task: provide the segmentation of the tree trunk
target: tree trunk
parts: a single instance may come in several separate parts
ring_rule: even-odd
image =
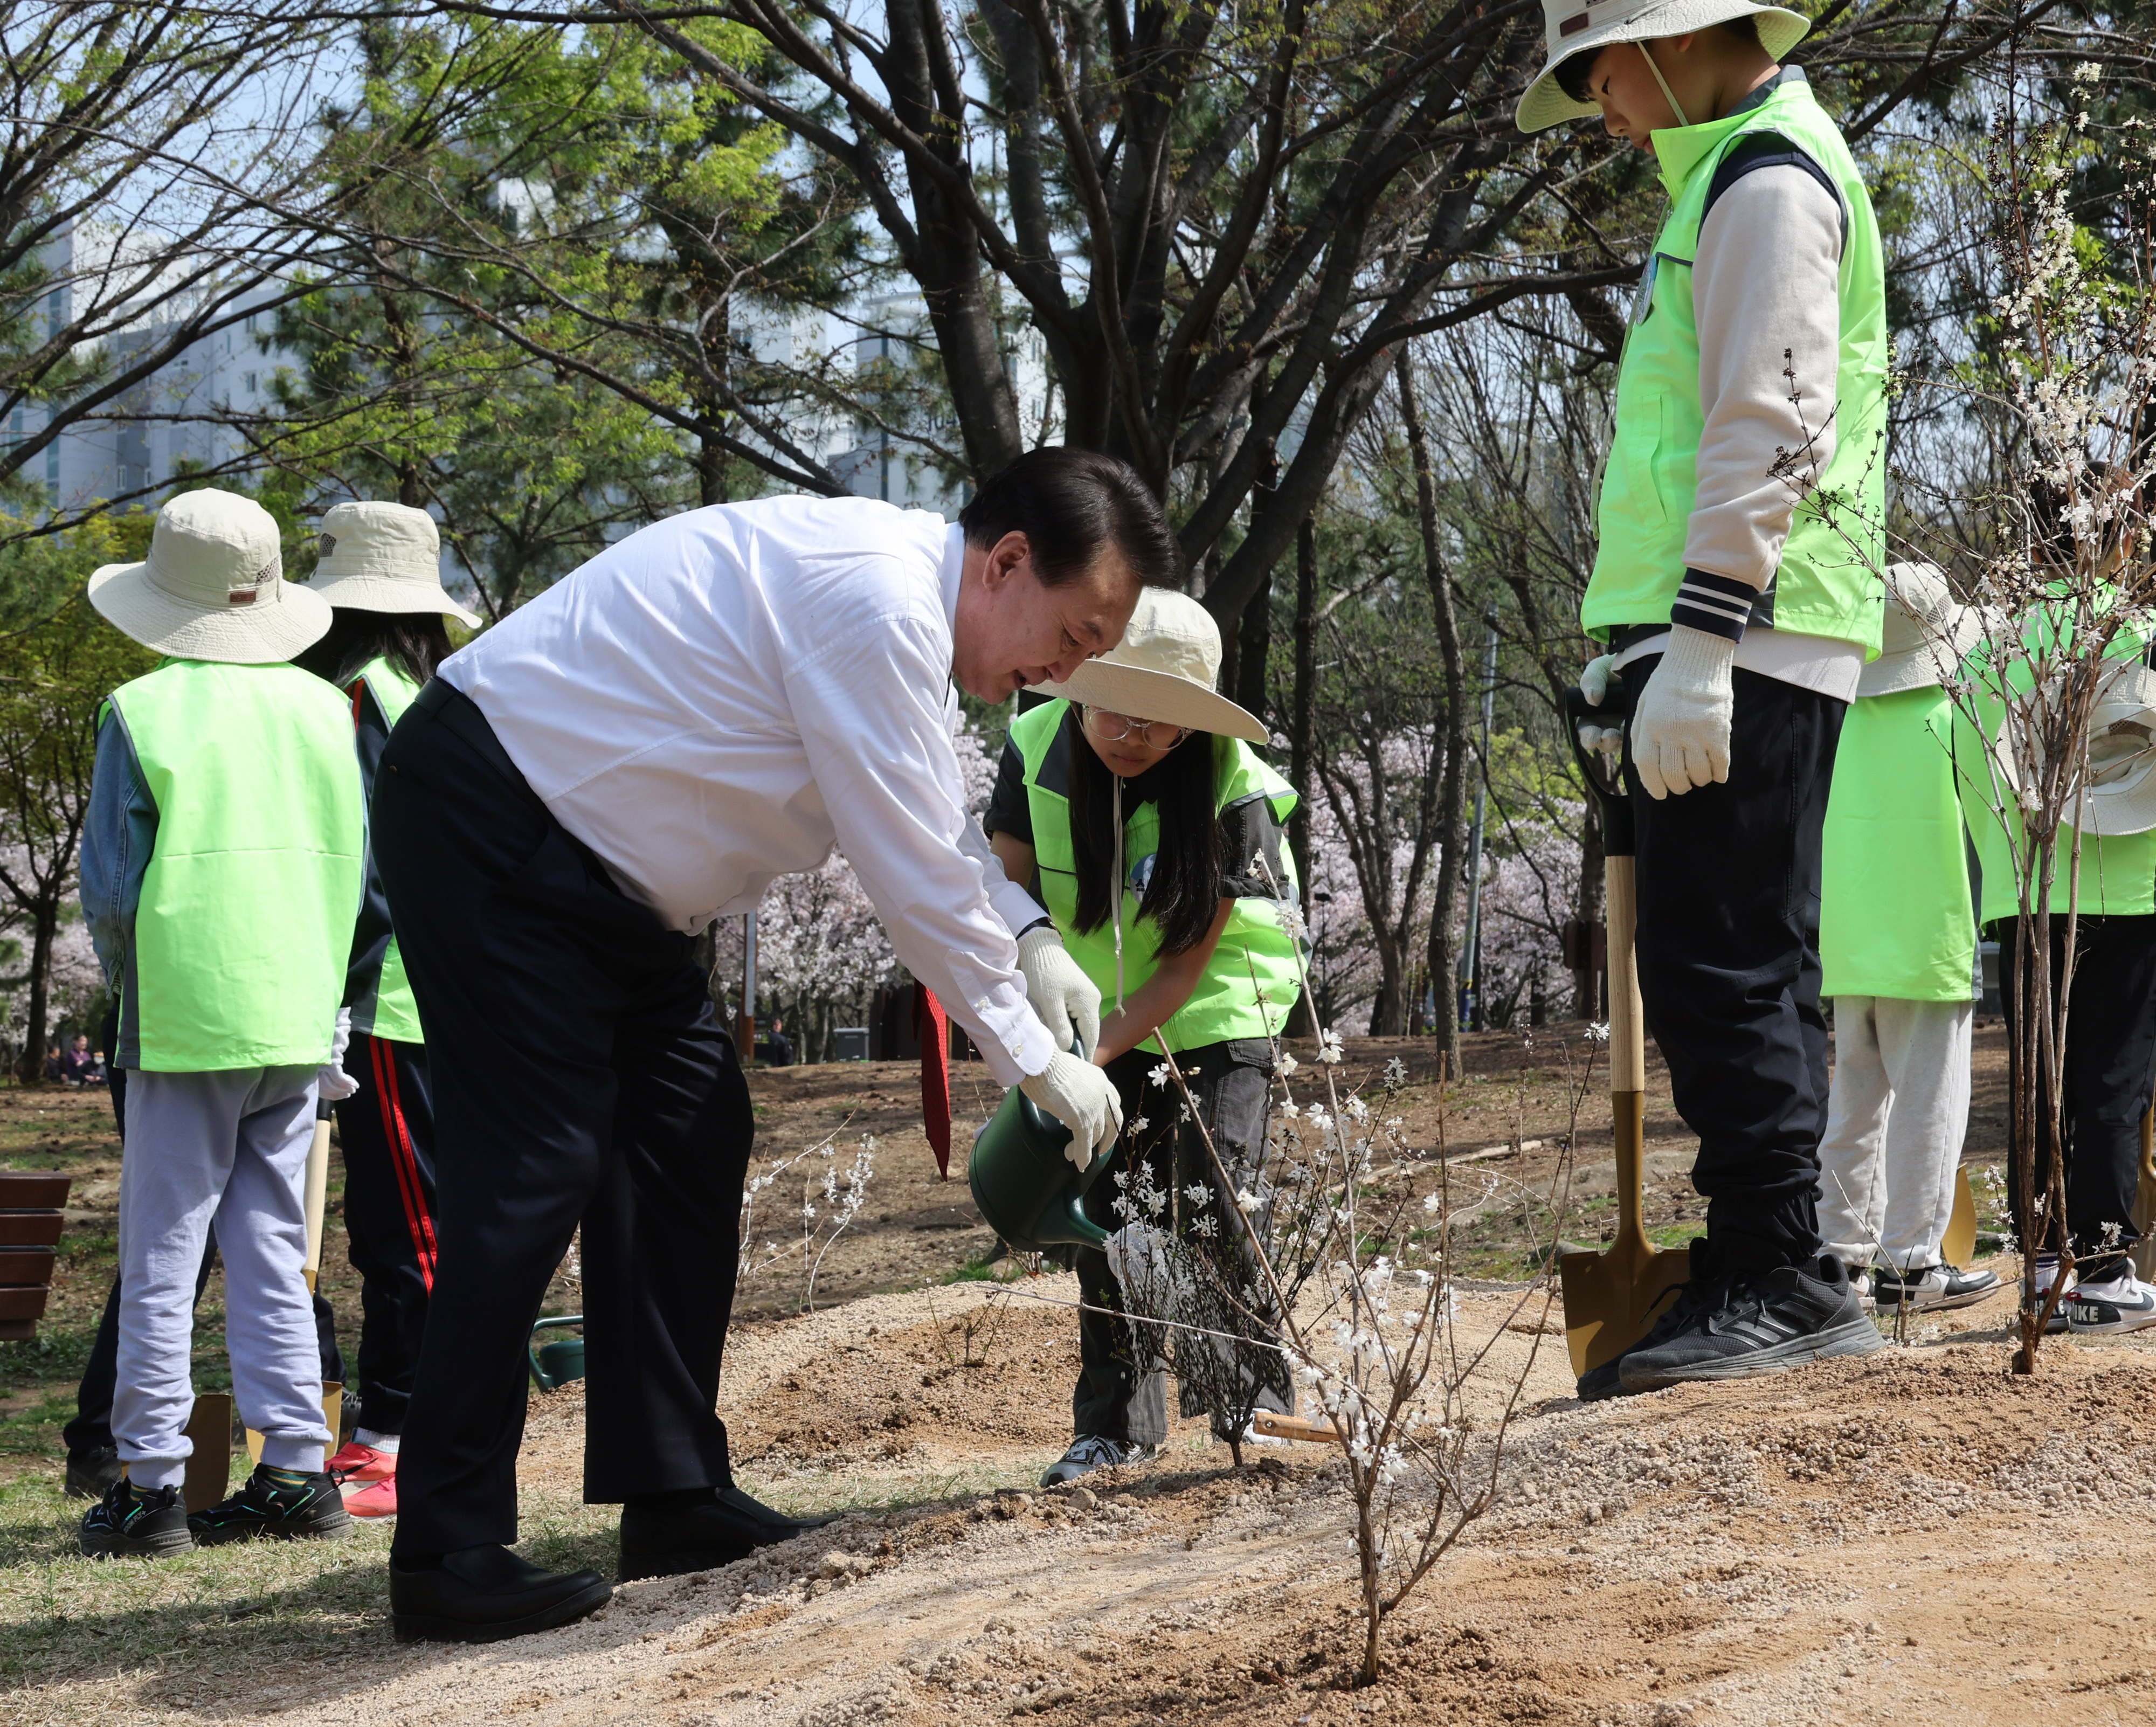
[[[1300,885],[1306,918],[1313,907],[1310,830],[1314,733],[1317,552],[1313,517],[1306,517],[1296,531],[1296,584],[1291,702],[1290,777],[1300,799],[1288,825],[1288,836]],[[1300,997],[1286,1027],[1288,1036],[1306,1037],[1316,1035],[1309,1004]]]
[[[33,909],[33,930],[28,979],[29,990],[24,1049],[18,1067],[18,1077],[24,1085],[39,1085],[45,1082],[45,1051],[49,1032],[49,984],[53,949],[57,931],[59,905],[57,896],[42,896]]]
[[[1439,870],[1428,943],[1427,967],[1435,1009],[1433,1025],[1448,1073],[1457,1076],[1461,1059],[1458,1006],[1459,956],[1455,933],[1466,860],[1466,769],[1469,752],[1466,723],[1469,692],[1455,608],[1442,555],[1427,437],[1414,393],[1409,351],[1404,343],[1396,366],[1401,411],[1411,455],[1425,569],[1442,658],[1445,710],[1441,720],[1445,739],[1444,766],[1439,795]]]

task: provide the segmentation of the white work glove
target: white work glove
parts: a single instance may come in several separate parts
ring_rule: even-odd
[[[1098,1047],[1101,995],[1069,953],[1052,927],[1045,925],[1020,934],[1017,943],[1019,964],[1026,983],[1029,1004],[1048,1029],[1058,1050],[1069,1050],[1074,1040],[1087,1056]]]
[[[1672,625],[1668,645],[1638,702],[1632,722],[1632,757],[1642,787],[1657,800],[1728,779],[1733,707],[1732,676],[1735,644],[1725,637],[1682,625]]]
[[[350,1008],[341,1008],[336,1019],[330,1059],[317,1070],[318,1096],[324,1102],[336,1103],[353,1096],[358,1089],[357,1082],[344,1072],[341,1064],[349,1046],[352,1031],[352,1019]]]
[[[1621,755],[1624,733],[1622,726],[1604,727],[1583,720],[1578,728],[1581,748],[1590,755],[1599,753],[1613,758],[1608,767],[1614,782],[1615,758]],[[1607,653],[1590,661],[1580,675],[1578,686],[1590,706],[1599,707],[1607,696],[1609,679],[1614,670],[1616,655]]]
[[[1112,1144],[1122,1129],[1122,1118],[1119,1096],[1103,1069],[1067,1052],[1057,1052],[1041,1072],[1021,1081],[1020,1090],[1035,1104],[1070,1127],[1073,1135],[1065,1155],[1081,1170],[1089,1166],[1098,1152]]]

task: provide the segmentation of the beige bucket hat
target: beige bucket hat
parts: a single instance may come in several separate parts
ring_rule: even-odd
[[[1985,634],[1986,620],[1980,609],[1956,601],[1943,571],[1929,563],[1905,563],[1887,567],[1881,654],[1862,669],[1856,691],[1859,699],[1937,686],[1946,681]]]
[[[279,529],[268,511],[251,499],[209,488],[169,499],[157,513],[146,561],[100,567],[89,578],[88,595],[94,607],[125,635],[163,654],[182,658],[243,664],[266,664],[288,660],[324,635],[333,620],[331,607],[316,594],[283,579]]]
[[[1109,710],[1134,719],[1155,721],[1260,743],[1269,741],[1265,724],[1214,690],[1222,651],[1218,626],[1202,605],[1183,593],[1147,587],[1141,596],[1119,645],[1103,656],[1087,660],[1065,681],[1034,686],[1037,693]]]
[[[1553,75],[1562,64],[1614,42],[1640,42],[1688,33],[1747,15],[1756,16],[1762,46],[1778,62],[1811,29],[1810,21],[1798,12],[1750,0],[1544,0],[1547,62],[1524,94],[1515,114],[1518,130],[1532,133],[1567,120],[1590,118],[1600,113],[1597,105],[1574,103]]]
[[[346,501],[332,506],[321,519],[319,560],[309,590],[333,605],[388,614],[439,614],[454,616],[470,628],[479,628],[482,619],[449,596],[439,580],[439,535],[435,523],[427,511],[390,501]]]

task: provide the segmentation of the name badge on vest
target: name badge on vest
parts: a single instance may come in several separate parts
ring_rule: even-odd
[[[1650,255],[1635,292],[1629,321],[1631,326],[1636,327],[1644,323],[1652,310],[1654,290],[1661,254],[1655,253]]]

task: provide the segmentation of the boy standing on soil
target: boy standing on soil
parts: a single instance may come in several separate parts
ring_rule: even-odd
[[[1828,1251],[1844,1261],[1861,1293],[1869,1287],[1881,1308],[1927,1311],[1973,1304],[1998,1287],[1996,1273],[1964,1272],[1942,1258],[1969,1103],[1972,1028],[1978,985],[1975,918],[1952,757],[1953,703],[1942,685],[1982,631],[1981,615],[1955,603],[1944,575],[1931,565],[1903,563],[1889,568],[1882,655],[1865,669],[1839,747],[1825,832],[1821,931],[1825,995],[1835,1003],[1836,1056],[1822,1159],[1822,1219]]]
[[[277,526],[261,506],[229,493],[203,490],[173,499],[160,511],[146,562],[101,568],[90,578],[90,602],[118,629],[167,656],[157,670],[114,691],[102,714],[80,871],[85,922],[122,1011],[114,1061],[131,1074],[120,1203],[121,1298],[113,1431],[126,1474],[83,1519],[80,1544],[91,1555],[159,1556],[243,1538],[343,1535],[351,1524],[322,1461],[328,1444],[305,1262],[305,1168],[314,1132],[319,1074],[336,1065],[336,1026],[361,886],[365,820],[350,721],[337,691],[285,661],[328,629],[331,608],[282,578]],[[260,1465],[236,1495],[191,1519],[177,1497],[187,1455],[192,1299],[206,1236],[213,1221],[225,1267],[228,1339],[239,1412],[264,1438]]]
[[[1828,1081],[1817,941],[1820,835],[1836,738],[1866,658],[1877,649],[1887,335],[1878,229],[1854,158],[1799,72],[1776,62],[1810,28],[1799,13],[1745,0],[1545,0],[1548,63],[1523,97],[1517,119],[1526,131],[1600,113],[1609,132],[1654,152],[1672,202],[1643,275],[1619,373],[1613,437],[1582,626],[1610,650],[1583,674],[1582,690],[1599,703],[1614,671],[1640,694],[1626,743],[1637,837],[1639,978],[1648,1023],[1668,1063],[1676,1108],[1702,1139],[1694,1185],[1707,1200],[1707,1232],[1678,1302],[1639,1345],[1582,1379],[1584,1397],[1767,1372],[1881,1344],[1839,1260],[1821,1254],[1815,1205]]]

